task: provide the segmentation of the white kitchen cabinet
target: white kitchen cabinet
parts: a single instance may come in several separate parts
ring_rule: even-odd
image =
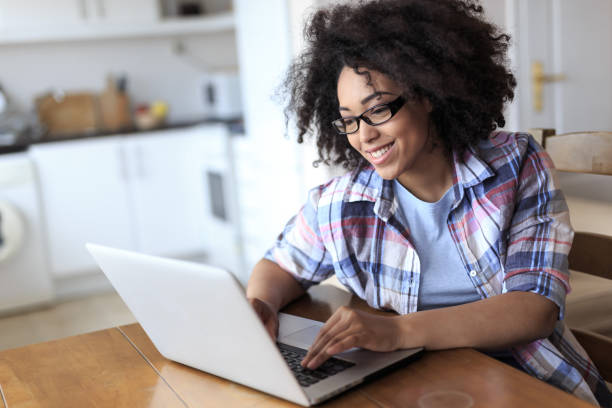
[[[94,38],[106,36],[110,37],[124,34],[139,33],[138,27],[144,27],[144,31],[151,30],[151,26],[158,22],[160,15],[158,1],[154,0],[99,0],[0,0],[0,43],[15,43]]]
[[[158,20],[160,15],[158,1],[154,0],[130,0],[127,2],[124,0],[79,0],[84,2],[88,13],[87,18],[90,21],[98,21],[104,23],[133,23],[152,22]]]
[[[160,8],[157,0],[131,0],[127,2],[123,0],[0,0],[0,45],[56,42],[130,38],[149,38],[226,32],[234,30],[234,16],[229,7],[211,9],[211,13],[199,17],[181,18],[160,18]]]
[[[228,132],[224,126],[200,126],[187,128],[129,135],[40,144],[31,147],[30,152],[38,172],[40,180],[43,212],[46,222],[52,274],[57,277],[96,272],[98,268],[83,246],[88,242],[135,250],[155,255],[184,258],[201,257],[214,246],[209,242],[224,239],[219,230],[215,234],[208,197],[209,190],[206,178],[207,163],[213,159],[209,146],[212,140],[227,140]],[[229,223],[225,229],[231,237],[232,228]]]
[[[139,250],[156,255],[183,255],[202,252],[206,242],[205,200],[206,196],[203,163],[208,158],[205,142],[211,130],[198,127],[193,129],[158,132],[126,138],[124,144],[125,150],[129,165],[129,182],[133,208],[135,237]]]
[[[69,26],[82,23],[85,17],[85,9],[83,3],[79,0],[21,0],[17,1],[13,0],[0,0],[0,28],[7,30],[30,29],[39,29],[43,28]]]
[[[127,171],[122,151],[120,138],[115,137],[43,144],[33,146],[30,151],[38,172],[40,183],[43,214],[46,221],[46,232],[52,273],[56,276],[67,276],[87,270],[95,270],[93,260],[84,247],[85,242],[94,242],[129,249],[134,248],[128,199]]]
[[[128,3],[123,0],[21,0],[0,0],[0,28],[7,30],[53,28],[60,30],[69,26],[84,25],[97,22],[106,23],[125,23],[152,22],[159,19],[159,8],[157,0],[132,0]]]

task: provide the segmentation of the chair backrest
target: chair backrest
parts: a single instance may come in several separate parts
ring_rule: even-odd
[[[573,270],[607,279],[612,279],[612,237],[604,235],[584,232],[575,232],[574,241],[569,256],[569,268]],[[603,378],[608,382],[612,382],[612,338],[587,330],[576,328],[571,328],[572,332],[583,347],[587,352],[595,364]]]
[[[574,270],[608,279],[612,279],[612,237],[599,234],[583,232],[576,232],[569,256],[569,268]]]
[[[578,132],[555,135],[548,135],[544,136],[543,141],[545,149],[552,159],[557,169],[563,171],[600,174],[612,175],[612,132]]]

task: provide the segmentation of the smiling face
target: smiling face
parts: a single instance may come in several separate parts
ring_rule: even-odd
[[[438,150],[432,151],[431,140],[428,135],[430,104],[427,100],[421,101],[408,101],[389,121],[376,126],[369,125],[361,119],[357,132],[342,137],[348,137],[349,142],[367,161],[371,163],[382,178],[391,180],[398,178],[400,182],[413,174],[427,170],[427,162],[432,154],[437,154]],[[361,68],[357,74],[352,68],[344,67],[339,77],[337,89],[340,113],[343,117],[360,115],[366,110],[376,105],[393,101],[401,94],[401,89],[393,80],[376,71],[369,70],[370,84],[367,76]]]

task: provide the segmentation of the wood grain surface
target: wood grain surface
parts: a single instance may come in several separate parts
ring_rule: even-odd
[[[7,406],[11,408],[86,407],[185,407],[184,403],[140,355],[119,330],[115,328],[0,352],[0,383],[3,389]]]

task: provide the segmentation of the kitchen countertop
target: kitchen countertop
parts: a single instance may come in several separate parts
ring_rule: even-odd
[[[28,145],[9,145],[5,146],[0,146],[0,154],[16,153],[19,152],[25,151],[28,149]]]
[[[133,127],[111,132],[107,131],[91,132],[80,134],[73,134],[64,136],[44,137],[33,137],[28,140],[19,140],[16,144],[8,145],[0,145],[0,154],[5,154],[26,151],[30,145],[34,144],[49,143],[63,141],[123,135],[135,135],[160,131],[176,129],[206,124],[226,124],[229,128],[232,135],[244,135],[244,124],[242,118],[232,120],[207,119],[184,122],[172,123],[152,129],[138,129]]]

